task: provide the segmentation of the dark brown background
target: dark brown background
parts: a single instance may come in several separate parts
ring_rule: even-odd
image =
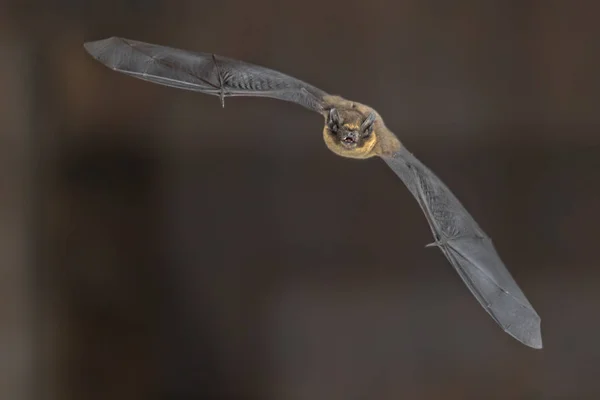
[[[345,399],[600,399],[599,283],[600,129],[599,3],[547,0],[529,1],[307,0],[302,2],[189,0],[69,1],[0,1],[0,272],[0,399]],[[407,190],[381,160],[353,161],[332,156],[321,141],[322,118],[295,105],[264,99],[229,99],[223,111],[217,98],[157,86],[114,73],[87,57],[81,43],[114,35],[238,58],[278,69],[335,93],[374,106],[406,145],[449,185],[493,239],[507,265],[542,318],[544,351],[530,350],[502,332],[486,314],[439,252],[422,247],[432,239],[424,218]]]

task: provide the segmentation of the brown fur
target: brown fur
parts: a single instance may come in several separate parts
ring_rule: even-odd
[[[326,145],[332,152],[343,157],[359,159],[364,159],[376,156],[389,156],[400,149],[401,143],[397,138],[385,125],[380,115],[374,110],[368,106],[345,99],[339,96],[326,96],[324,100],[327,104],[327,108],[335,107],[343,118],[346,126],[356,129],[360,126],[363,120],[373,111],[376,115],[373,131],[370,137],[359,147],[352,149],[348,149],[333,139],[326,124],[323,130],[323,137]],[[327,110],[323,114],[327,123]]]

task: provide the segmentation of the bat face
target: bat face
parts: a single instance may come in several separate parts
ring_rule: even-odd
[[[326,121],[323,133],[324,139],[327,146],[330,150],[337,154],[345,157],[362,159],[374,156],[373,150],[377,141],[377,132],[375,132],[375,124],[377,117],[376,112],[365,110],[361,110],[351,107],[344,107],[342,108],[332,107],[326,117]]]

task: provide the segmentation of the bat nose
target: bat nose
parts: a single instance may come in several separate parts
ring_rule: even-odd
[[[351,140],[356,141],[358,138],[358,133],[355,131],[349,131],[345,133],[343,139],[346,140]]]

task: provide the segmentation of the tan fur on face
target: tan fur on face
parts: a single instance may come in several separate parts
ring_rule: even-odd
[[[336,142],[335,138],[326,125],[323,131],[323,136],[325,143],[330,150],[336,154],[344,157],[360,159],[368,158],[376,155],[373,150],[377,141],[377,135],[375,131],[372,132],[368,139],[364,141],[362,146],[350,149],[345,147],[340,143]]]

